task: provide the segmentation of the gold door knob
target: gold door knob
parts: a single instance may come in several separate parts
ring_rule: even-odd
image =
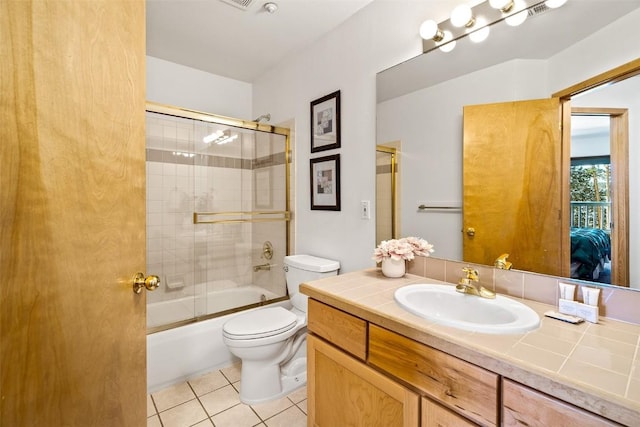
[[[133,278],[133,291],[137,294],[141,293],[144,287],[145,288],[150,291],[152,291],[159,287],[160,281],[159,277],[154,275],[150,275],[145,277],[143,273],[139,272]]]
[[[466,233],[469,237],[473,237],[475,234],[475,229],[471,227],[469,227],[468,229],[467,227]]]

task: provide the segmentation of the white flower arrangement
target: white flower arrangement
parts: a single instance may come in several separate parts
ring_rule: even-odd
[[[374,251],[374,255],[372,259],[378,263],[387,257],[395,260],[404,260],[408,261],[412,260],[417,256],[422,256],[427,257],[434,252],[433,245],[421,238],[410,236],[399,239],[394,239],[381,242]]]

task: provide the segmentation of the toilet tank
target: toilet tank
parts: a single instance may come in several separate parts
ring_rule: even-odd
[[[337,275],[340,265],[338,261],[331,260],[308,255],[292,255],[284,257],[284,266],[286,282],[289,295],[293,306],[297,309],[306,312],[307,310],[307,296],[300,293],[299,288],[300,284],[330,276]]]

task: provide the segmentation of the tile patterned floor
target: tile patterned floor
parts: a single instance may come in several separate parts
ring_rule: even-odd
[[[307,427],[307,396],[305,387],[295,391],[288,396],[272,402],[251,406],[241,403],[238,396],[240,373],[240,365],[237,364],[172,386],[150,394],[147,398],[147,427],[254,427]]]

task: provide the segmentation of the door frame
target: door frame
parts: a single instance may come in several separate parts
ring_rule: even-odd
[[[628,187],[629,175],[628,166],[629,144],[628,109],[588,107],[572,107],[570,116],[591,116],[596,115],[609,117],[610,123],[610,158],[612,169],[612,197],[611,258],[611,284],[622,286],[629,286],[629,236],[628,227],[629,205],[629,191]],[[568,145],[563,143],[563,170],[567,171],[563,178],[563,187],[568,186],[563,191],[563,206],[570,206],[570,166],[571,160],[570,149],[570,123],[571,117],[569,117],[569,135],[566,140],[563,131],[563,140],[569,141]],[[569,229],[563,234],[569,236]],[[567,216],[567,221],[571,219]]]
[[[620,195],[612,213],[615,231],[612,253],[612,283],[621,286],[629,286],[629,258],[628,235],[629,204],[628,199],[628,116],[623,109],[597,109],[601,111],[608,110],[611,118],[611,123],[612,141],[612,163],[618,166],[618,176],[624,178],[615,180],[613,190]],[[569,206],[570,201],[569,188],[570,143],[565,145],[564,141],[570,141],[570,123],[572,111],[570,101],[572,97],[599,87],[621,81],[640,74],[640,59],[636,59],[552,94],[552,97],[557,97],[561,99],[562,109],[563,169],[563,206]],[[566,261],[562,263],[569,269],[570,259],[569,210],[563,210],[562,226],[563,230],[563,256]],[[569,270],[562,273],[567,278]]]

